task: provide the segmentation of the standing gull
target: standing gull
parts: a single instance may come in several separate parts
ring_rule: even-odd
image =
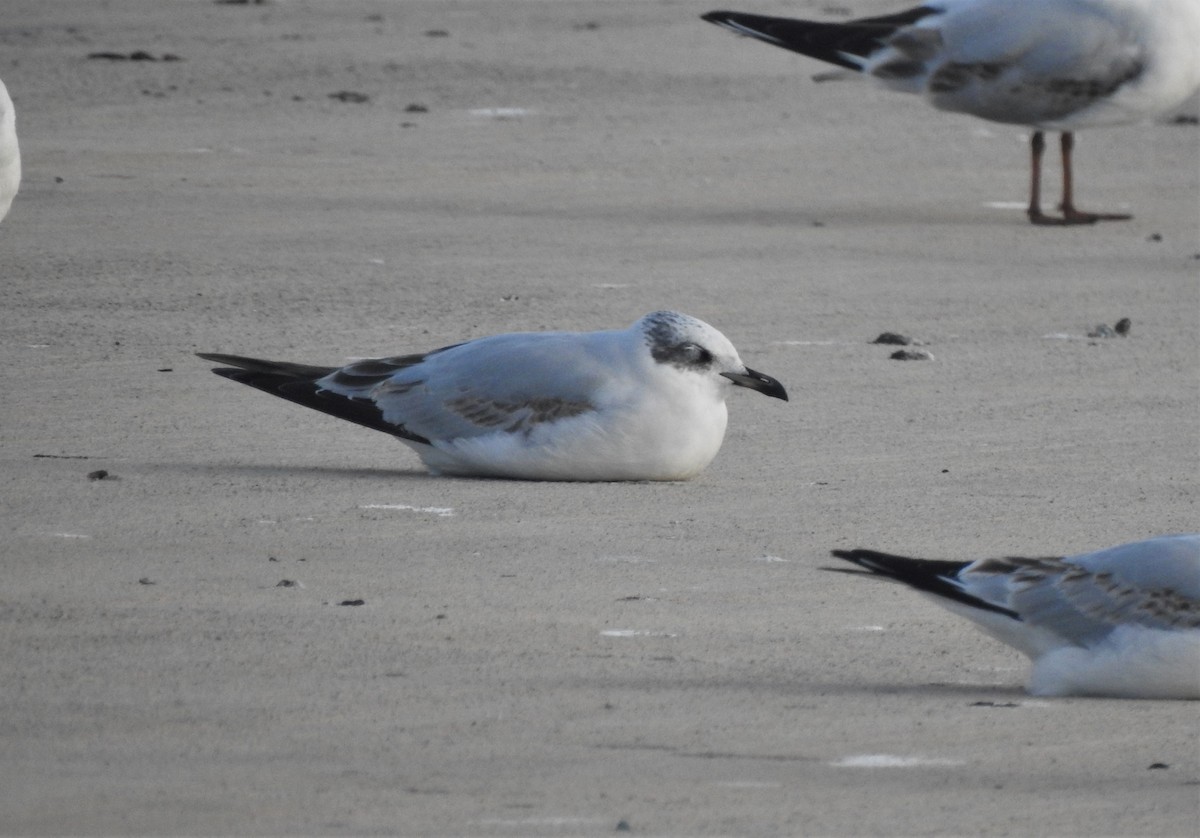
[[[1036,695],[1063,696],[1072,695],[1172,699],[1200,699],[1200,534],[1168,535],[1074,556],[1049,558],[1002,558],[965,562],[909,558],[863,549],[831,551],[834,556],[852,562],[876,576],[899,581],[925,593],[946,608],[975,622],[987,633],[1025,653],[1034,662],[1027,691]]]
[[[936,0],[892,15],[829,23],[720,11],[704,14],[703,19],[751,37],[871,76],[891,89],[923,95],[936,108],[1033,128],[1029,217],[1035,225],[1068,225],[1127,219],[1130,215],[1084,212],[1074,205],[1072,159],[1075,129],[1130,123],[1157,116],[1183,103],[1200,85],[1200,0]],[[1061,217],[1044,214],[1041,208],[1041,165],[1047,129],[1061,132],[1062,182]]]
[[[4,83],[0,80],[0,221],[6,216],[19,187],[21,179],[21,163],[18,142],[15,128],[16,124],[14,106]]]
[[[646,315],[627,329],[581,333],[556,332],[503,334],[469,341],[422,354],[361,360],[337,369],[206,353],[199,357],[224,365],[214,373],[329,414],[396,436],[414,450],[432,473],[548,480],[683,480],[698,474],[715,457],[722,443],[727,423],[726,397],[736,385],[784,400],[788,397],[780,382],[745,366],[731,342],[710,324],[678,312],[660,311]]]

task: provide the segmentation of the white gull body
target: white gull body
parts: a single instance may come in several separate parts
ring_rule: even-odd
[[[15,108],[4,83],[0,80],[0,221],[6,216],[17,193],[21,182],[21,162],[16,130]]]
[[[964,562],[917,559],[864,550],[836,550],[832,553],[879,576],[910,585],[950,610],[975,622],[982,630],[1025,653],[1034,662],[1027,690],[1034,695],[1175,699],[1200,699],[1200,533],[1157,537],[1079,555],[1055,558],[1003,558]]]
[[[721,447],[727,423],[726,398],[736,385],[786,400],[786,392],[777,380],[745,367],[730,341],[711,325],[682,313],[662,311],[646,315],[627,329],[579,333],[553,332],[503,334],[469,341],[423,354],[363,360],[340,368],[311,366],[208,353],[199,356],[226,366],[213,372],[281,397],[393,435],[414,449],[432,473],[546,480],[683,480],[694,476],[709,464]]]
[[[1034,128],[1030,220],[1042,224],[1074,224],[1129,217],[1085,212],[1074,208],[1071,160],[1075,129],[1130,123],[1157,116],[1182,104],[1200,85],[1200,2],[1196,0],[935,0],[896,14],[835,23],[785,19],[734,12],[711,12],[703,18],[744,35],[860,72],[895,90],[918,94],[938,109],[965,113],[996,122],[1025,125]],[[1040,210],[1040,169],[1045,130],[1062,131],[1063,177],[1062,217],[1047,216]]]

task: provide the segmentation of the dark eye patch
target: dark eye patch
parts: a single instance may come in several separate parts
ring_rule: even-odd
[[[703,368],[711,365],[714,359],[711,351],[691,341],[677,344],[662,346],[657,346],[652,349],[652,354],[656,361],[684,368]]]

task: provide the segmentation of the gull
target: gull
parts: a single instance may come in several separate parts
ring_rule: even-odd
[[[14,106],[4,83],[0,80],[0,221],[6,216],[19,187],[21,179],[21,163],[18,142],[15,127],[16,123]]]
[[[656,311],[641,318],[627,329],[578,333],[566,332],[512,333],[481,338],[419,354],[361,360],[339,368],[267,361],[230,355],[202,353],[198,357],[224,365],[212,372],[308,407],[396,436],[413,449],[433,474],[580,481],[681,480],[693,477],[709,464],[721,446],[727,423],[726,396],[737,386],[787,401],[786,389],[775,379],[744,366],[731,342],[713,326],[680,312]]]
[[[966,562],[911,558],[862,549],[832,551],[832,555],[851,562],[879,577],[902,582],[933,598],[940,605],[975,622],[983,631],[1025,653],[1034,662],[1027,690],[1041,696],[1102,696],[1128,698],[1200,699],[1200,533],[1162,536],[1068,557],[1038,558],[1007,557]]]
[[[1135,122],[1159,115],[1182,104],[1200,85],[1200,2],[1196,0],[935,0],[892,15],[829,23],[720,11],[703,14],[703,19],[747,36],[870,76],[892,90],[921,94],[936,108],[1031,128],[1031,195],[1027,215],[1035,225],[1069,225],[1128,219],[1130,215],[1084,212],[1074,205],[1072,158],[1075,129]],[[1041,166],[1047,130],[1059,131],[1062,162],[1062,216],[1045,215],[1041,208]]]

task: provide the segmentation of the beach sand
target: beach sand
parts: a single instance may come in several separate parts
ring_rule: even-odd
[[[822,571],[831,548],[862,546],[941,558],[1070,553],[1197,527],[1200,369],[1200,128],[1171,120],[1080,134],[1077,191],[1083,208],[1132,211],[1135,220],[1074,229],[1032,228],[1025,217],[1026,132],[947,113],[857,81],[813,83],[821,64],[733,36],[698,19],[706,2],[280,0],[269,3],[8,0],[0,27],[0,72],[16,104],[26,180],[0,230],[3,508],[0,831],[6,834],[597,835],[1194,834],[1200,813],[1200,734],[1195,703],[1027,698],[1025,659],[907,589]],[[724,330],[749,364],[785,382],[789,404],[735,392],[726,444],[706,473],[686,484],[575,484],[432,478],[399,442],[216,378],[193,352],[228,352],[333,366],[351,357],[416,352],[499,331],[620,328],[657,307],[684,310]],[[900,362],[871,340],[888,330],[922,339],[933,361]],[[819,4],[770,2],[756,12],[836,17]],[[1126,316],[1133,328],[1125,339],[1085,336]],[[856,0],[855,15],[896,10],[896,3]],[[87,58],[142,50],[157,60]]]

